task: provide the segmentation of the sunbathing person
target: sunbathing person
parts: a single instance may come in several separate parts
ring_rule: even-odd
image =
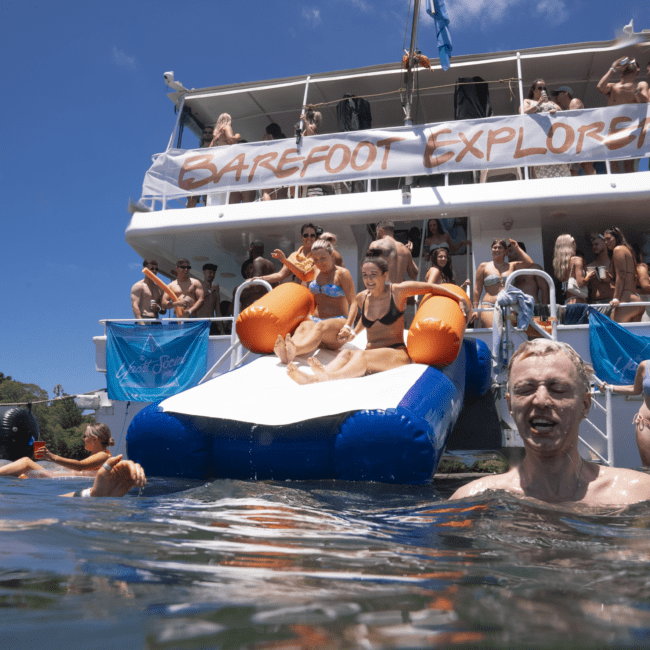
[[[51,461],[70,471],[66,472],[45,469],[30,458],[26,457],[0,467],[0,476],[11,476],[27,478],[47,478],[57,476],[96,476],[98,470],[113,454],[106,448],[115,444],[108,426],[102,423],[89,424],[83,436],[86,450],[92,454],[82,461],[63,458],[52,453],[45,447],[42,453],[42,460]]]
[[[311,255],[316,271],[315,277],[307,286],[315,297],[316,309],[312,318],[301,323],[292,335],[288,333],[285,338],[278,336],[274,349],[275,354],[279,357],[282,363],[290,363],[298,355],[311,352],[319,347],[335,350],[340,349],[350,336],[357,312],[357,308],[354,284],[351,274],[347,269],[335,265],[333,255],[333,246],[327,241],[319,238],[311,248]]]
[[[314,375],[307,374],[299,370],[295,364],[290,363],[287,368],[289,376],[298,383],[305,384],[330,380],[353,378],[384,371],[410,364],[411,360],[404,345],[404,314],[407,298],[411,296],[428,294],[447,295],[458,301],[458,296],[441,286],[427,283],[411,281],[394,284],[388,283],[388,265],[382,257],[367,257],[362,264],[362,276],[366,289],[356,296],[357,305],[361,312],[361,318],[355,329],[346,339],[366,328],[368,342],[365,350],[342,350],[332,362],[325,367],[315,358],[308,359]]]

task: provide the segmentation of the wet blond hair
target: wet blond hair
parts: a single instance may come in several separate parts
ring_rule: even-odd
[[[522,343],[512,357],[509,363],[507,371],[507,380],[508,392],[510,392],[510,380],[513,367],[516,362],[530,357],[541,356],[546,356],[559,353],[563,354],[571,361],[575,368],[582,388],[586,393],[590,388],[590,384],[593,380],[594,375],[594,371],[592,366],[584,361],[572,347],[566,343],[544,338],[539,338]]]
[[[331,243],[325,239],[319,238],[314,243],[311,248],[311,252],[322,249],[327,251],[330,255],[333,253],[334,249]]]
[[[103,423],[93,423],[88,425],[86,431],[91,435],[97,438],[104,447],[112,446],[116,445],[111,435],[110,427]]]

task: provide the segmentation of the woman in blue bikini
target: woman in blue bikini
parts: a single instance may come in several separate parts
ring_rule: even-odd
[[[388,283],[388,265],[381,256],[372,256],[365,259],[362,265],[362,277],[366,289],[356,295],[356,303],[361,312],[361,317],[353,333],[350,327],[353,317],[344,327],[345,333],[341,335],[346,341],[366,327],[368,343],[365,350],[342,350],[332,362],[324,367],[315,357],[308,360],[314,374],[310,375],[301,371],[291,362],[287,368],[289,376],[295,381],[300,384],[359,377],[392,369],[411,363],[404,341],[404,314],[407,298],[411,296],[429,294],[448,295],[458,301],[458,296],[440,285],[410,281],[394,284]]]
[[[498,294],[504,286],[505,280],[511,272],[524,268],[529,268],[533,265],[533,261],[526,252],[519,248],[518,243],[512,239],[507,240],[495,237],[491,246],[492,262],[482,262],[477,269],[474,289],[473,302],[475,308],[493,308]],[[479,313],[479,327],[492,328],[493,314],[492,310]],[[519,261],[508,262],[504,259],[509,246],[520,250],[520,254],[517,258]],[[485,289],[485,296],[481,302],[481,297]]]
[[[292,362],[295,356],[311,352],[320,347],[333,350],[339,350],[348,338],[346,334],[350,331],[356,317],[357,309],[354,283],[350,272],[346,269],[335,265],[333,255],[334,249],[329,241],[318,238],[311,247],[311,255],[316,271],[315,277],[307,286],[315,297],[316,309],[312,318],[300,324],[293,334],[289,334],[284,338],[278,336],[273,350],[283,364]]]

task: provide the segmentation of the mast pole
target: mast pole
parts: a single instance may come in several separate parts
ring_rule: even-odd
[[[412,126],[412,118],[411,114],[413,85],[413,71],[412,66],[415,54],[415,50],[417,30],[419,15],[420,0],[414,0],[414,11],[411,36],[410,45],[407,63],[406,80],[405,118],[404,123],[407,126]]]
[[[405,117],[404,122],[405,126],[412,126],[413,122],[411,113],[412,103],[413,77],[413,72],[412,65],[414,61],[417,30],[419,12],[420,0],[414,0],[414,10],[411,36],[409,53],[407,58],[406,77],[405,107]],[[402,194],[403,200],[409,201],[411,197],[411,187],[413,180],[413,176],[407,176],[404,180],[404,185],[402,188]]]

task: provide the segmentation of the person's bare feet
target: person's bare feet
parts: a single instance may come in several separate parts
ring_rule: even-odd
[[[106,464],[112,468],[110,472],[103,466],[98,470],[96,478],[90,493],[91,497],[121,497],[134,487],[144,487],[146,484],[146,479],[143,468],[138,464],[131,461],[122,460],[122,455],[107,459]]]
[[[276,355],[280,359],[281,363],[286,364],[289,362],[287,358],[287,353],[285,343],[285,341],[281,335],[278,335],[273,350]]]
[[[329,377],[325,368],[321,362],[315,357],[310,357],[312,358],[308,358],[308,362],[314,373],[314,374],[319,382],[328,381]]]
[[[287,334],[285,338],[285,344],[287,360],[287,363],[292,363],[296,356],[296,347],[292,339],[290,334]]]
[[[304,385],[318,382],[317,377],[308,375],[299,370],[297,366],[292,362],[287,365],[287,372],[290,378],[299,384]]]

